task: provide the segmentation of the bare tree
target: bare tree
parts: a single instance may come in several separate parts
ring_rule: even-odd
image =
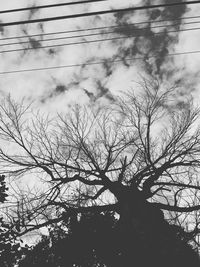
[[[49,117],[33,111],[30,106],[26,107],[23,103],[17,103],[9,98],[0,104],[0,156],[1,172],[17,183],[22,179],[21,199],[18,199],[15,220],[18,226],[17,230],[22,234],[49,224],[62,221],[73,212],[80,213],[90,211],[101,211],[112,210],[119,213],[121,224],[137,226],[146,221],[153,226],[157,218],[163,217],[160,210],[183,214],[191,214],[200,210],[200,187],[198,174],[200,166],[200,145],[199,108],[195,107],[191,99],[180,102],[175,97],[175,89],[171,88],[167,90],[162,89],[157,82],[144,80],[139,91],[135,94],[131,91],[116,99],[114,104],[97,108],[76,105],[68,112]],[[34,183],[36,186],[34,192],[26,189]],[[197,234],[199,230],[196,224],[192,230]]]

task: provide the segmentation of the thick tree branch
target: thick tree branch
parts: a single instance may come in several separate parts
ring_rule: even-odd
[[[174,211],[183,213],[187,213],[195,211],[200,210],[200,205],[189,206],[187,207],[172,206],[167,204],[157,203],[150,203],[151,205],[160,209],[171,211]]]
[[[75,175],[74,176],[70,178],[66,178],[62,179],[63,183],[68,183],[76,181],[79,181],[87,185],[104,185],[103,181],[95,179],[93,180],[88,180],[84,178],[77,174]]]
[[[125,156],[124,159],[124,161],[121,160],[121,166],[122,164],[120,175],[119,173],[118,181],[121,183],[123,180],[125,171],[127,166],[126,161],[127,163],[127,156]]]
[[[200,186],[196,185],[187,184],[181,183],[165,182],[156,182],[152,185],[155,186],[166,186],[175,187],[179,187],[186,188],[187,190],[187,188],[200,190]]]

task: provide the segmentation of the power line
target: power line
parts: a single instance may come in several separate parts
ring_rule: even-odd
[[[36,47],[32,47],[16,49],[5,50],[0,51],[0,54],[13,52],[26,51],[30,50],[43,49],[50,48],[67,46],[84,44],[87,43],[87,44],[92,43],[102,42],[118,40],[122,39],[126,39],[135,37],[140,36],[145,36],[145,34],[143,34],[138,35],[132,35],[116,37],[93,40],[83,41],[74,42],[59,44],[42,46]],[[198,28],[182,29],[174,30],[162,32],[154,33],[155,34],[169,33],[180,32],[198,30],[200,30],[200,27],[196,27]],[[151,35],[151,32],[150,34],[147,35]]]
[[[92,33],[81,35],[76,35],[61,37],[51,38],[47,39],[37,40],[34,39],[34,41],[41,43],[42,42],[59,40],[63,40],[75,38],[79,38],[95,36],[111,34],[117,34],[117,32],[115,31],[109,31],[105,32]],[[179,23],[168,25],[162,25],[154,26],[143,28],[134,29],[134,31],[142,31],[151,29],[155,29],[169,27],[173,27],[179,25],[188,25],[200,23],[200,21],[194,21],[196,22],[191,22]],[[15,45],[30,44],[30,41],[24,41],[20,42],[16,42],[0,44],[0,47],[5,46]],[[129,24],[125,26],[116,26],[114,27],[121,30],[125,29],[130,26],[135,25],[133,24]],[[178,31],[180,30],[175,30]],[[30,36],[29,38],[31,38]]]
[[[18,36],[14,36],[2,38],[0,38],[0,41],[10,40],[14,39],[18,39],[30,37],[44,36],[61,34],[70,33],[80,32],[89,31],[101,30],[105,29],[114,28],[119,28],[126,27],[126,25],[122,26],[116,25],[109,25],[111,26],[107,26],[88,28],[72,30],[61,31],[44,33],[38,34],[24,35]],[[156,21],[152,20],[140,22],[133,23],[127,24],[127,26],[131,26],[145,24],[154,23],[167,22],[178,21],[183,20],[200,18],[200,16],[187,16],[189,17],[185,17],[174,19],[168,20],[170,19],[158,20]]]
[[[179,2],[163,4],[153,5],[139,6],[128,8],[119,9],[105,10],[98,11],[85,13],[81,13],[69,15],[61,16],[50,17],[38,19],[31,20],[17,21],[10,22],[4,23],[0,23],[0,27],[14,26],[15,25],[28,24],[40,22],[54,21],[57,20],[69,19],[83,17],[87,17],[91,16],[107,14],[112,13],[123,12],[141,10],[148,9],[152,9],[156,8],[174,6],[187,5],[196,4],[200,4],[200,1],[188,1],[186,2]]]
[[[24,35],[18,36],[14,36],[2,38],[0,38],[0,41],[25,38],[30,37],[28,38],[33,37],[55,35],[69,33],[82,32],[87,31],[91,31],[107,29],[112,28],[122,28],[128,26],[132,26],[137,25],[155,23],[164,22],[181,21],[179,20],[193,19],[200,18],[200,16],[188,16],[190,17],[185,17],[169,20],[170,19],[160,20],[154,21],[154,20],[139,22],[132,23],[125,25],[120,25],[122,26],[117,25],[113,25],[107,26],[97,27],[80,29],[72,30],[60,31],[44,33],[36,34]]]
[[[125,60],[123,59],[119,59],[115,60],[109,60],[93,62],[76,64],[66,65],[56,66],[41,68],[36,68],[28,69],[16,70],[10,71],[0,72],[0,75],[27,72],[40,71],[57,69],[68,68],[79,67],[83,67],[89,65],[98,65],[106,63],[115,63],[122,62]],[[166,57],[177,56],[181,55],[194,54],[199,54],[200,52],[200,50],[195,50],[197,51],[189,51],[173,53],[169,53]],[[126,58],[124,59],[128,61],[141,60],[147,59],[156,58],[160,55],[158,53],[157,55],[144,57]]]
[[[25,11],[31,10],[35,10],[47,8],[51,8],[63,6],[74,5],[90,3],[97,2],[108,1],[106,0],[86,0],[84,1],[71,2],[63,3],[53,4],[45,5],[35,6],[23,8],[12,9],[4,10],[0,11],[0,14],[9,13]]]

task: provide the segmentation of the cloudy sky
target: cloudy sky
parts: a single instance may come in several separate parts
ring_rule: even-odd
[[[200,24],[200,4],[196,5],[185,5],[139,11],[122,13],[114,13],[100,16],[82,17],[73,19],[52,21],[41,23],[28,24],[5,27],[0,26],[0,97],[4,98],[9,92],[13,98],[19,100],[24,97],[28,102],[33,100],[37,107],[48,112],[63,111],[74,101],[81,103],[91,103],[95,104],[112,102],[121,91],[133,89],[137,86],[136,82],[140,81],[142,76],[151,76],[160,80],[161,87],[172,86],[177,87],[177,101],[182,101],[187,94],[192,93],[196,101],[199,102],[200,90],[199,81],[200,71],[200,53],[188,54],[184,52],[200,51],[200,30],[196,29]],[[43,9],[36,9],[29,11],[0,14],[0,23],[38,19],[48,17],[61,16],[73,14],[155,4],[163,4],[173,2],[183,2],[183,0],[109,0],[90,4],[84,4]],[[11,9],[69,2],[65,0],[14,0],[10,1],[1,1],[0,11]],[[6,72],[71,65],[82,64],[78,66],[39,71],[10,73],[4,74]],[[102,62],[102,64],[91,65],[94,62]],[[112,39],[103,42],[102,39]],[[173,55],[178,53],[185,53],[181,55]],[[56,46],[56,45],[68,44],[64,46]]]
[[[124,13],[115,13],[103,15],[45,22],[4,27],[0,26],[0,72],[76,64],[86,64],[81,66],[40,71],[26,72],[7,74],[0,74],[0,93],[3,98],[9,92],[13,98],[19,99],[24,97],[29,101],[35,101],[40,108],[46,108],[50,111],[64,109],[73,101],[97,103],[103,101],[113,101],[116,94],[123,90],[134,88],[135,82],[140,80],[142,75],[152,75],[160,79],[164,86],[179,86],[178,95],[183,97],[190,92],[197,98],[199,94],[199,79],[200,53],[169,56],[171,54],[199,50],[200,30],[194,29],[199,27],[200,18],[187,18],[197,16],[200,12],[200,4],[146,10]],[[15,12],[0,15],[1,23],[24,20],[29,20],[41,18],[112,9],[133,7],[138,5],[163,4],[170,2],[166,0],[157,0],[153,1],[147,0],[107,0],[107,1],[54,8],[37,9],[21,12]],[[11,1],[1,1],[1,10],[29,7],[49,4],[64,3],[64,0],[13,0]],[[110,26],[119,26],[109,28],[80,31],[97,27],[108,27]],[[105,63],[94,65],[86,65],[100,60]],[[42,46],[60,45],[58,44],[69,44],[64,46],[50,47],[45,48]],[[93,42],[100,39],[113,39],[109,41]],[[2,52],[9,50],[19,50],[14,52]],[[52,35],[45,35],[49,33],[55,33]],[[79,37],[71,36],[88,35]],[[80,43],[70,45],[69,43]],[[191,29],[189,32],[184,29]],[[68,33],[58,33],[63,31]],[[113,64],[113,60],[118,62]]]

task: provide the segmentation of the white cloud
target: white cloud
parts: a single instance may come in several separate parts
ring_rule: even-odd
[[[120,64],[114,65],[113,72],[109,77],[105,77],[105,71],[103,71],[102,66],[89,66],[80,72],[80,67],[61,69],[46,71],[5,75],[0,75],[0,79],[1,91],[9,92],[16,98],[20,98],[24,96],[34,99],[39,99],[47,92],[52,90],[52,77],[66,85],[73,83],[76,76],[80,86],[79,90],[73,87],[71,91],[65,94],[66,99],[70,100],[77,92],[81,92],[82,97],[86,96],[81,90],[82,85],[95,93],[95,88],[92,88],[90,80],[100,77],[113,93],[118,92],[119,88],[130,88],[133,79],[138,78],[137,73],[142,73],[141,62],[137,61],[132,61],[130,70]],[[0,71],[4,71],[35,68],[83,63],[89,59],[96,61],[107,57],[111,59],[117,52],[117,45],[107,42],[99,42],[101,43],[84,44],[60,47],[54,51],[59,51],[54,55],[48,55],[47,49],[26,51],[25,55],[21,52],[0,54],[0,58],[1,62]],[[104,26],[114,25],[116,20],[114,14],[108,14],[103,16],[81,18],[48,22],[42,23],[43,29],[36,24],[29,24],[25,26],[14,26],[5,28],[5,37],[24,35],[22,28],[26,29],[28,34],[37,34],[44,33],[79,29]],[[111,8],[124,8],[132,6],[142,5],[143,1],[136,1],[128,0],[124,1],[114,0],[90,4],[69,6],[56,8],[42,9],[34,13],[32,18],[38,18],[64,15],[68,14],[88,12],[103,10]],[[177,52],[194,50],[198,49],[199,37],[195,32],[183,32],[179,34],[179,41],[175,48]],[[12,1],[4,1],[1,5],[1,9],[11,9],[35,5],[62,3],[63,1],[50,1],[45,2],[40,0],[30,1],[20,0],[14,0]],[[187,72],[194,72],[194,69],[198,69],[200,64],[196,57],[192,55],[188,56],[187,55],[174,58],[174,65],[181,69],[183,65],[187,67]],[[31,12],[18,12],[2,16],[2,20],[9,21],[27,19]],[[148,20],[149,16],[144,10],[139,12],[134,12],[134,16],[130,16],[129,23],[131,23]],[[74,42],[84,40],[75,38],[66,40],[43,42],[42,45],[47,45]],[[186,16],[198,14],[197,8],[194,6],[187,12]],[[71,33],[62,35],[44,36],[46,38],[84,34],[84,32],[79,33]],[[99,39],[111,36],[111,35],[94,37],[88,37],[84,39],[90,40]],[[132,43],[133,39],[120,41],[123,45]],[[8,47],[4,49],[18,48],[22,48],[22,45],[15,45]],[[81,78],[88,76],[88,85],[86,80],[82,81]],[[181,71],[177,72],[181,75]],[[148,46],[148,41],[145,45]]]

